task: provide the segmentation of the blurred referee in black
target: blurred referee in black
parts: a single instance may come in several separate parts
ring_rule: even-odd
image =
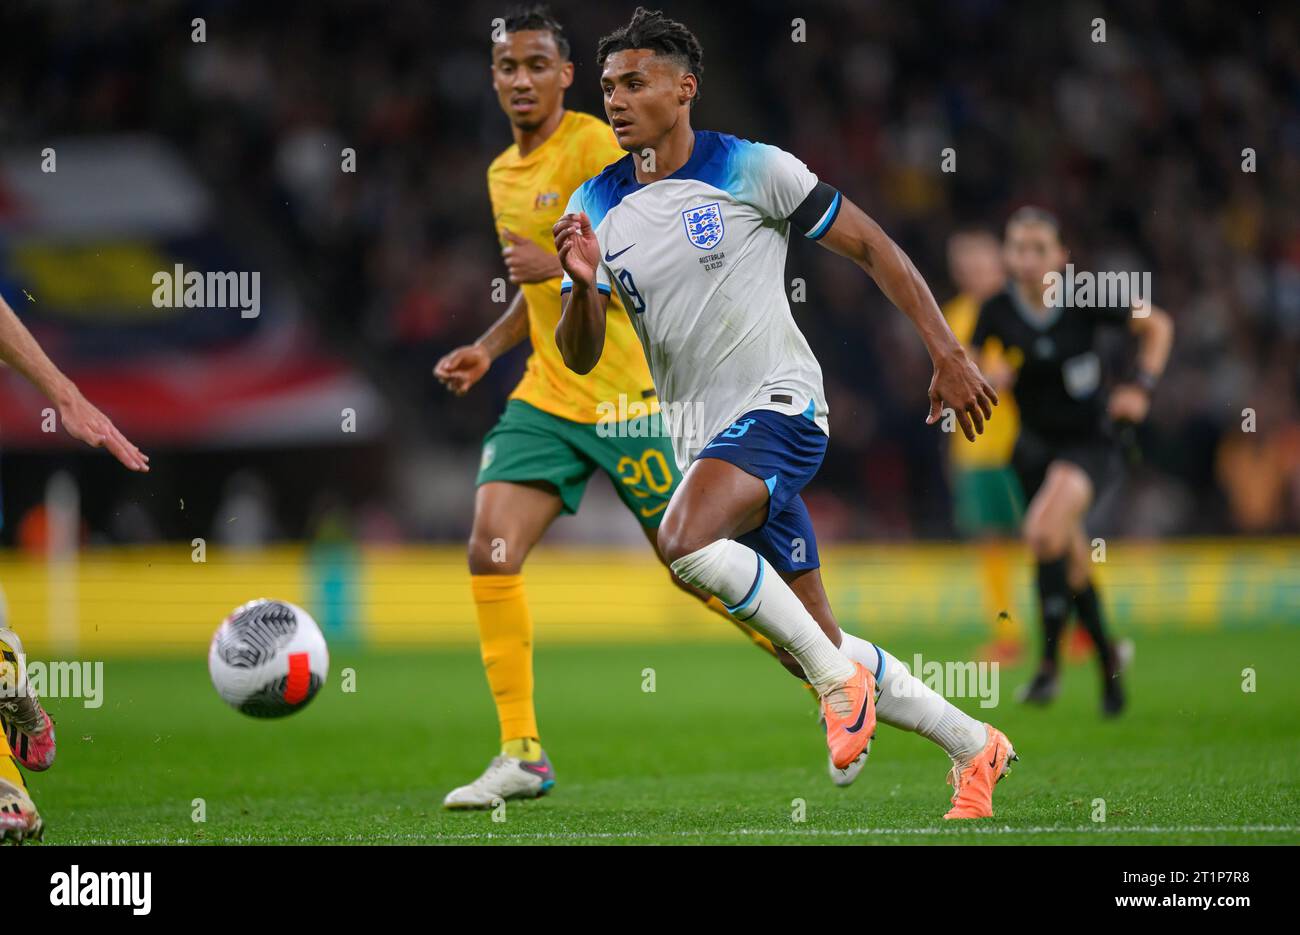
[[[1005,372],[1002,381],[1011,385],[1020,406],[1022,428],[1011,460],[1028,504],[1022,532],[1035,557],[1043,636],[1042,658],[1038,671],[1018,695],[1021,700],[1046,705],[1059,690],[1059,645],[1071,612],[1076,610],[1096,649],[1103,676],[1103,712],[1111,717],[1123,711],[1125,699],[1119,676],[1131,653],[1131,642],[1113,643],[1108,635],[1097,590],[1091,578],[1089,546],[1084,527],[1086,514],[1100,492],[1119,475],[1120,463],[1118,437],[1146,418],[1152,393],[1165,368],[1173,338],[1172,321],[1163,310],[1150,305],[1150,296],[1129,297],[1130,303],[1104,305],[1099,288],[1073,301],[1052,273],[1063,274],[1068,258],[1057,219],[1044,209],[1025,206],[1009,217],[1003,251],[1010,279],[1006,289],[983,303],[971,343],[977,355],[991,342],[1000,343]],[[1132,372],[1107,395],[1098,338],[1103,329],[1125,327],[1138,339]]]

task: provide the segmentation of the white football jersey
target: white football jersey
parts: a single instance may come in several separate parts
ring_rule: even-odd
[[[684,471],[705,445],[748,410],[763,409],[810,418],[829,435],[827,408],[820,367],[792,316],[783,284],[791,216],[818,184],[816,176],[798,159],[778,148],[712,132],[696,131],[694,148],[688,162],[670,176],[644,185],[636,181],[632,153],[581,185],[571,197],[565,212],[589,214],[603,257],[597,271],[597,287],[606,294],[616,287],[643,345],[680,469]],[[840,204],[839,193],[805,234],[817,239],[831,226]],[[566,275],[561,291],[570,292],[573,283]]]

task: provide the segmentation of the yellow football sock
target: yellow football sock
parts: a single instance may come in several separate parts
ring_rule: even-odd
[[[522,575],[471,575],[471,586],[476,606],[480,636],[481,655],[497,709],[503,743],[522,738],[535,739],[539,737],[533,698],[534,682],[532,664],[533,622],[525,597]]]
[[[3,732],[0,732],[0,779],[6,780],[23,788],[25,787],[22,775],[19,771],[16,763],[12,758],[12,751]],[[4,684],[0,679],[0,687]]]
[[[505,741],[502,745],[501,752],[505,755],[515,757],[526,762],[537,762],[541,760],[543,755],[539,739],[535,737],[524,737]]]
[[[11,750],[4,735],[0,732],[0,779],[6,780],[22,788],[26,787],[22,776],[17,767],[16,762],[12,759]]]
[[[1006,542],[998,540],[985,542],[980,551],[986,598],[991,605],[990,614],[997,622],[995,626],[995,638],[1002,642],[1015,642],[1020,635],[1012,613],[1011,563]]]

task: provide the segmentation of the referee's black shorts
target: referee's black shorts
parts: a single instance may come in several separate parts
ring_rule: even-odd
[[[1043,483],[1050,464],[1057,460],[1067,461],[1081,468],[1089,478],[1093,486],[1093,500],[1097,499],[1108,485],[1118,478],[1121,470],[1121,461],[1118,447],[1115,441],[1099,431],[1083,438],[1051,439],[1034,433],[1022,427],[1012,455],[1011,464],[1020,482],[1026,503],[1034,497]]]

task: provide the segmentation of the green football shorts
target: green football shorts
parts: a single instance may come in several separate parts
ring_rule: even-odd
[[[554,416],[518,399],[509,400],[502,416],[484,440],[477,485],[492,482],[545,482],[557,489],[564,514],[576,513],[589,479],[597,469],[606,472],[619,496],[644,526],[657,529],[672,494],[681,478],[659,413],[618,423],[584,424]]]
[[[1019,483],[1012,468],[1002,467],[957,469],[954,473],[955,522],[959,532],[967,538],[991,534],[1017,535],[1024,514],[1025,506]]]

